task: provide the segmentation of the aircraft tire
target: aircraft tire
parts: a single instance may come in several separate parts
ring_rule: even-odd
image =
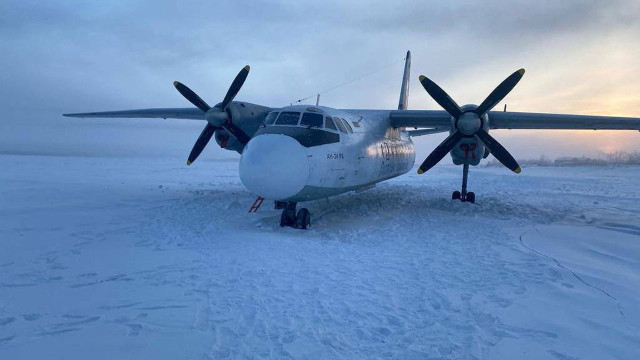
[[[466,201],[471,203],[475,203],[475,193],[473,192],[469,192],[466,197]]]
[[[456,200],[461,199],[461,195],[460,191],[454,191],[452,194],[452,200]]]
[[[307,208],[301,208],[300,210],[299,208],[296,218],[296,227],[300,229],[307,229],[310,225],[310,213]]]

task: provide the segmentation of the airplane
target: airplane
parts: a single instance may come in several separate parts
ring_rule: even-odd
[[[297,203],[325,198],[352,191],[359,192],[373,187],[378,183],[404,174],[411,170],[415,161],[413,137],[445,132],[450,135],[430,153],[416,171],[422,175],[450,153],[454,164],[463,166],[461,190],[452,192],[451,199],[475,204],[475,193],[467,190],[469,167],[476,166],[491,154],[506,167],[515,173],[521,173],[521,167],[513,157],[489,132],[494,129],[591,129],[640,130],[640,118],[513,112],[491,110],[503,100],[523,77],[525,69],[517,70],[500,83],[480,105],[469,104],[460,106],[439,86],[429,78],[421,75],[419,81],[427,92],[444,110],[407,110],[411,57],[410,50],[406,55],[399,101],[397,110],[337,109],[323,106],[295,105],[275,108],[234,100],[248,76],[250,67],[245,65],[234,79],[222,102],[211,107],[191,89],[177,81],[172,84],[196,108],[160,108],[67,114],[63,116],[86,118],[165,118],[204,120],[206,124],[188,156],[187,165],[193,163],[213,136],[221,148],[241,154],[239,169],[240,180],[247,189],[265,199],[274,200],[276,209],[281,209],[280,226],[307,229],[311,223],[311,215],[307,208],[296,210]]]

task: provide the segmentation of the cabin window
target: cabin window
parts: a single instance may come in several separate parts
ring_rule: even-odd
[[[341,132],[346,133],[348,133],[345,127],[340,118],[336,117],[333,118],[333,119],[335,123]]]
[[[264,125],[272,125],[277,117],[279,113],[277,112],[270,112],[266,117],[264,121]]]
[[[300,117],[300,112],[281,112],[275,124],[278,125],[297,125]]]
[[[325,127],[329,129],[336,130],[338,130],[332,118],[328,116],[325,119]]]
[[[341,119],[344,123],[345,126],[349,133],[353,133],[353,129],[352,128],[349,124],[349,122],[343,119]]]
[[[302,119],[300,123],[300,125],[304,126],[313,127],[317,127],[322,128],[323,124],[323,115],[315,113],[313,113],[305,112],[302,117]]]

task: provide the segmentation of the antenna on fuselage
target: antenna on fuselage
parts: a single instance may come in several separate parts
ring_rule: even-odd
[[[319,106],[320,96],[320,94],[318,94],[317,93],[316,104],[314,105]]]
[[[401,61],[405,62],[406,58],[401,59],[403,60],[393,62],[390,64],[380,68],[374,70],[352,79],[321,91],[317,95],[317,105],[319,101],[319,95],[329,92],[367,77],[380,72],[395,65]],[[290,104],[296,103],[295,104],[301,103],[311,98],[314,95],[310,95],[310,96],[297,100]]]

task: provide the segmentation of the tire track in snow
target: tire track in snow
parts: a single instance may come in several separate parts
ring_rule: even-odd
[[[625,317],[624,313],[618,299],[603,289],[587,282],[574,272],[574,271],[567,267],[562,265],[557,259],[551,256],[542,253],[532,248],[524,243],[523,237],[531,231],[527,231],[519,236],[519,240],[522,246],[528,250],[540,256],[551,260],[560,268],[570,272],[575,278],[585,285],[601,293],[611,299],[616,303],[616,307],[624,320]],[[535,231],[540,235],[543,236],[537,228],[538,227],[534,227]]]

